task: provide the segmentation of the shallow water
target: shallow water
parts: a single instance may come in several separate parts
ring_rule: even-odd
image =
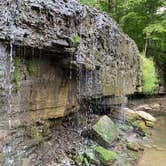
[[[152,132],[152,137],[151,135],[152,142],[149,147],[150,148],[146,148],[142,157],[139,161],[137,166],[166,166],[166,116],[160,116],[158,117],[157,118],[157,122],[156,122],[154,130]]]

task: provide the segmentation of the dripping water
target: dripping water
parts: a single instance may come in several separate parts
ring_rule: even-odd
[[[8,166],[13,165],[13,157],[11,155],[13,149],[12,146],[13,148],[13,143],[11,135],[12,126],[11,122],[11,118],[10,118],[12,110],[12,106],[11,102],[12,98],[12,85],[11,81],[12,79],[12,75],[14,68],[12,62],[13,64],[13,41],[11,38],[10,45],[10,51],[8,55],[7,61],[7,65],[6,68],[7,66],[6,72],[7,70],[7,80],[6,80],[8,92],[8,100],[7,98],[8,104],[7,112],[8,118],[8,137],[7,142],[4,148],[4,152],[6,155],[6,163]]]

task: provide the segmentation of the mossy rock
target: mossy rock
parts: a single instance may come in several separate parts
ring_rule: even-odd
[[[116,125],[109,117],[105,115],[106,116],[102,116],[97,123],[93,126],[92,127],[92,132],[95,139],[99,144],[104,146],[106,147],[110,145],[118,136],[119,134],[119,129]]]
[[[44,139],[43,135],[39,132],[37,128],[33,126],[29,127],[26,129],[26,134],[33,140],[35,141],[33,142],[41,143],[45,140]]]
[[[136,120],[138,121],[133,122],[132,125],[139,131],[144,135],[146,136],[148,134],[147,129],[147,128],[144,121]]]
[[[85,166],[89,166],[89,165],[93,164],[97,165],[101,163],[100,162],[97,158],[94,151],[94,147],[87,147],[84,153],[74,157],[74,160],[77,165],[81,165],[82,166],[83,163]]]
[[[83,165],[82,164],[84,160],[84,156],[82,155],[77,155],[79,156],[75,156],[73,159],[75,163],[75,164],[79,165]]]
[[[106,149],[100,146],[97,146],[95,149],[96,154],[103,165],[108,165],[113,162],[113,161],[117,159],[118,155],[116,152],[109,150]]]
[[[89,163],[98,165],[100,163],[96,156],[95,155],[94,148],[88,147],[85,152],[84,155],[88,160]]]
[[[130,150],[138,152],[140,147],[139,146],[138,144],[131,142],[127,144],[127,148]]]
[[[153,128],[154,127],[154,123],[150,121],[145,121],[146,126],[149,127]]]

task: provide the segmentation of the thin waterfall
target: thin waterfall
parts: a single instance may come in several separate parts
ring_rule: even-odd
[[[12,106],[11,102],[12,98],[12,74],[14,69],[13,64],[13,40],[11,40],[10,43],[10,51],[7,58],[6,67],[6,77],[7,75],[6,82],[8,94],[7,97],[8,106],[7,108],[8,122],[8,136],[6,146],[4,148],[4,152],[6,155],[6,161],[5,161],[8,166],[13,165],[13,160],[14,162],[13,156],[12,158],[11,154],[13,150],[13,143],[11,134],[12,128],[12,124],[10,116],[11,116],[12,110]]]

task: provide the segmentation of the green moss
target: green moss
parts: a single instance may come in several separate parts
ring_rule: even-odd
[[[138,131],[140,131],[144,136],[148,135],[147,127],[146,126],[144,121],[136,120],[138,121],[133,122],[132,124],[136,129],[137,127]]]
[[[81,40],[79,35],[77,34],[78,35],[74,35],[72,38],[73,45],[76,47],[78,46]]]
[[[85,166],[90,166],[88,159],[85,157],[83,159],[83,164],[84,162]]]
[[[51,125],[49,121],[48,121],[44,123],[43,128],[43,133],[47,133],[49,130]]]
[[[135,143],[131,142],[130,141],[127,145],[127,148],[130,150],[138,152],[139,150],[139,145]]]
[[[12,79],[13,87],[12,88],[14,92],[17,92],[19,88],[19,83],[21,79],[20,66],[21,68],[21,59],[17,57],[14,57],[13,61],[14,65],[14,72],[12,74]]]
[[[28,61],[27,66],[27,70],[30,76],[33,76],[38,77],[40,73],[40,67],[39,60],[35,59],[32,59]]]
[[[82,164],[84,160],[84,156],[82,154],[77,156],[76,157],[75,155],[73,159],[76,164],[78,165],[82,165]]]
[[[92,163],[98,165],[99,163],[99,161],[95,155],[94,151],[94,147],[87,147],[85,151],[84,156],[88,159],[89,163]]]
[[[103,164],[107,164],[116,159],[117,159],[118,156],[116,152],[108,150],[100,146],[97,146],[95,149],[95,151],[97,154],[99,158],[102,163]]]
[[[107,116],[103,116],[92,128],[98,137],[99,135],[100,137],[100,144],[104,144],[103,145],[106,143],[107,144],[111,144],[116,137],[117,137],[119,133],[119,129],[118,128],[111,119]]]
[[[155,71],[155,66],[153,60],[146,57],[145,56],[143,53],[141,56],[141,67],[143,78],[143,92],[146,93],[150,93],[152,92],[158,87],[159,81],[157,77],[157,75]]]
[[[149,127],[153,128],[154,126],[154,122],[149,121],[145,121],[146,126]]]
[[[32,126],[30,127],[28,127],[26,131],[26,133],[31,139],[36,141],[37,143],[41,143],[45,140],[44,139],[42,135],[38,130],[36,127]]]

